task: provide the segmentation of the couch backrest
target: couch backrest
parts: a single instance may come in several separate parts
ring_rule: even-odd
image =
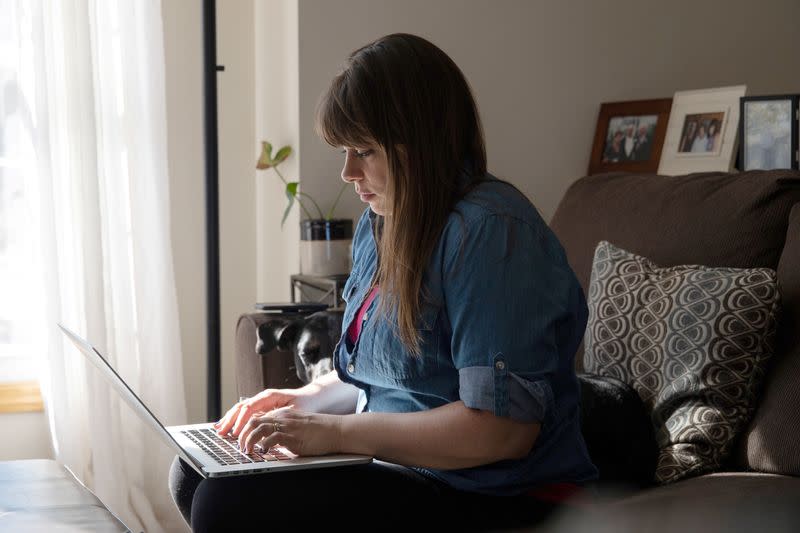
[[[661,266],[689,264],[746,268],[767,267],[777,269],[783,303],[783,317],[778,334],[780,341],[768,378],[763,403],[742,442],[740,466],[771,472],[800,474],[800,328],[798,324],[800,313],[800,215],[795,207],[788,241],[790,211],[800,200],[800,171],[775,170],[737,173],[704,173],[673,177],[624,173],[603,174],[581,178],[570,187],[559,205],[550,225],[562,243],[571,265],[587,295],[594,251],[598,241],[605,240],[629,251],[649,258]],[[576,354],[576,368],[582,370],[583,348]]]
[[[800,204],[796,204],[790,214],[786,242],[777,268],[782,300],[781,324],[777,341],[778,351],[772,366],[768,372],[763,397],[752,422],[744,435],[739,449],[738,462],[739,466],[762,472],[779,473],[800,476]]]

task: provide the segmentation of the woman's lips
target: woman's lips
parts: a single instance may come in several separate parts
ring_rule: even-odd
[[[375,196],[375,194],[371,193],[359,193],[359,194],[361,201],[366,202],[370,200],[371,198]]]

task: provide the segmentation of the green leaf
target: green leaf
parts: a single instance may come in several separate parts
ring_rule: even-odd
[[[273,166],[272,155],[272,146],[270,142],[262,141],[262,150],[256,168],[259,169],[267,169]]]
[[[275,157],[272,161],[272,165],[276,165],[286,160],[290,156],[291,152],[291,147],[287,145],[283,147],[276,153]]]
[[[293,206],[297,193],[299,182],[288,182],[285,190],[288,201],[288,203],[283,215],[281,222],[281,226],[282,228]]]
[[[287,192],[288,202],[281,221],[281,226],[282,228],[293,206],[295,197],[294,195],[290,195],[287,190]]]

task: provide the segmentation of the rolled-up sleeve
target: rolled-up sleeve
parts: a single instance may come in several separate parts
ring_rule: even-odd
[[[450,227],[452,244],[443,264],[445,305],[451,330],[451,351],[454,365],[459,373],[459,396],[466,406],[523,422],[542,422],[553,407],[552,379],[559,365],[561,339],[566,338],[565,328],[575,328],[571,299],[576,281],[555,238],[543,224],[541,228],[511,216],[488,214],[454,229]]]

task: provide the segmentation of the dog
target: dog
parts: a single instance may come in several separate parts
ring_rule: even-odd
[[[340,337],[343,318],[343,310],[332,309],[294,318],[277,317],[258,326],[256,352],[264,356],[276,348],[292,352],[294,356],[296,375],[301,382],[306,384],[333,370],[333,351]]]

